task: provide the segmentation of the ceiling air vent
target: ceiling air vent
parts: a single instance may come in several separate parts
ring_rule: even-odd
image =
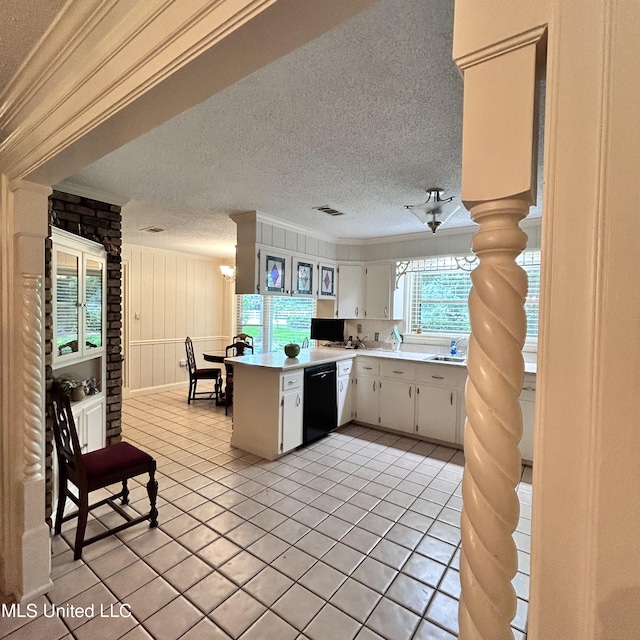
[[[140,231],[143,231],[151,233],[160,233],[165,231],[167,230],[159,227],[151,226],[144,228],[140,229]]]
[[[345,215],[344,213],[326,205],[323,206],[313,207],[313,209],[323,212],[333,217]]]

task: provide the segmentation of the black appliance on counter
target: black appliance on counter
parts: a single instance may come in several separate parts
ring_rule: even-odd
[[[336,362],[306,367],[304,373],[303,437],[303,442],[307,443],[318,439],[327,434],[337,426],[337,407]]]

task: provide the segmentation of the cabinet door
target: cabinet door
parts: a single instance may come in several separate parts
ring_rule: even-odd
[[[102,258],[85,254],[83,258],[83,301],[82,313],[83,321],[84,351],[88,356],[94,349],[100,349],[104,347],[105,323],[104,307],[106,274],[106,261]]]
[[[318,268],[318,272],[317,295],[319,299],[336,299],[336,268],[335,264],[329,264],[320,262]]]
[[[69,355],[78,355],[81,347],[80,334],[80,315],[83,294],[80,279],[82,264],[82,253],[66,247],[58,248],[54,246],[54,252],[53,268],[54,274],[53,284],[54,346],[54,361]]]
[[[356,383],[356,420],[371,424],[378,424],[379,420],[378,415],[378,400],[379,382],[378,378],[369,376],[358,376]]]
[[[101,448],[105,446],[105,434],[104,411],[105,405],[103,401],[96,404],[83,410],[84,415],[86,442],[86,447],[85,451],[93,451]]]
[[[303,416],[302,391],[298,390],[287,393],[283,393],[281,399],[281,418],[280,441],[280,452],[283,453],[301,445],[303,440]]]
[[[338,413],[338,426],[341,426],[349,422],[352,418],[353,405],[352,396],[352,386],[350,377],[348,375],[337,378],[337,391]]]
[[[390,318],[391,291],[391,268],[389,264],[374,264],[366,267],[365,272],[365,317],[375,319],[386,319]]]
[[[386,380],[380,380],[379,403],[379,410],[380,424],[386,427],[412,433],[415,433],[415,385],[404,381]]]
[[[264,295],[279,294],[290,294],[291,278],[289,272],[291,260],[290,256],[284,255],[276,249],[268,248],[260,248],[260,273],[259,293]]]
[[[421,435],[446,442],[456,443],[457,390],[426,385],[420,385],[417,390],[417,432]]]
[[[361,265],[355,265],[341,264],[339,267],[337,314],[339,318],[359,318],[364,317],[364,312],[363,305],[364,301],[363,292],[363,270]]]
[[[318,278],[318,262],[306,258],[293,256],[292,261],[292,281],[291,285],[292,295],[306,297],[316,297],[318,288],[317,278]]]

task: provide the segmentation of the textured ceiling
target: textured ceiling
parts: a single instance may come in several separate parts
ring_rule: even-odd
[[[66,0],[40,0],[36,2],[28,0],[0,0],[0,94],[30,52],[50,25],[64,4]]]
[[[426,229],[403,205],[423,203],[428,186],[444,187],[446,196],[460,194],[462,98],[462,80],[451,59],[454,0],[383,0],[329,32],[90,165],[66,181],[131,199],[123,208],[124,242],[220,256],[232,256],[237,233],[229,213],[253,210],[338,238],[354,239],[422,232]],[[462,208],[445,227],[471,225],[468,212]],[[332,218],[312,208],[326,204],[346,214]],[[139,230],[148,226],[164,227],[164,233],[153,234]]]
[[[123,233],[126,242],[230,256],[235,239],[235,224],[228,219],[228,213],[254,210],[340,238],[367,238],[424,231],[424,226],[402,205],[423,202],[427,186],[442,186],[448,194],[460,194],[462,80],[451,60],[453,0],[384,0],[305,46],[280,59],[71,176],[67,181],[126,196],[132,199],[123,209]],[[312,208],[326,204],[346,214],[332,218]],[[168,231],[152,235],[138,230],[154,224]],[[469,224],[469,214],[463,211],[450,225]]]

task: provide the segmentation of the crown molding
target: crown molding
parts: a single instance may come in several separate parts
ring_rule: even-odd
[[[52,186],[55,190],[102,202],[122,207],[132,200],[126,196],[89,187],[67,181],[63,181]]]
[[[137,4],[116,0],[71,0],[43,37],[3,93],[0,108],[0,129],[6,136],[0,145],[0,161],[11,178],[24,177],[170,76],[278,0],[148,0]]]
[[[339,243],[339,238],[331,235],[316,231],[300,225],[279,219],[257,211],[249,211],[245,212],[230,214],[229,216],[236,224],[250,222],[260,222],[274,225],[280,228],[298,233],[321,240],[334,243]]]

